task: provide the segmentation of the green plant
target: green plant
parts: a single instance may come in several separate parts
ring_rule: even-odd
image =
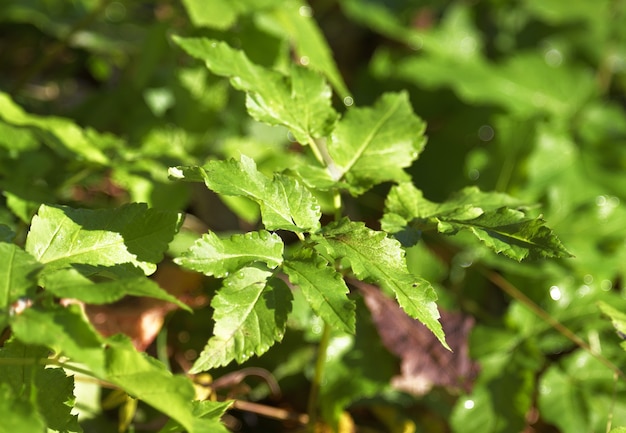
[[[158,431],[228,431],[221,419],[234,401],[196,400],[204,372],[227,379],[235,363],[261,362],[280,379],[306,370],[308,427],[344,430],[346,408],[359,401],[392,430],[402,425],[429,429],[411,416],[385,410],[421,402],[456,431],[522,431],[532,410],[564,432],[594,431],[608,424],[626,424],[620,351],[599,344],[611,331],[605,312],[622,333],[620,279],[624,245],[621,156],[610,140],[623,139],[626,122],[623,107],[610,99],[624,89],[623,73],[601,69],[623,37],[618,26],[606,34],[600,31],[600,11],[566,10],[554,2],[542,7],[516,5],[516,14],[554,26],[545,56],[513,47],[525,37],[515,14],[499,4],[483,4],[499,35],[486,50],[473,9],[460,3],[442,9],[444,17],[431,29],[411,27],[403,17],[415,14],[432,20],[431,9],[353,1],[340,2],[346,16],[401,44],[380,44],[371,59],[371,74],[346,84],[308,4],[298,1],[229,2],[185,0],[182,7],[161,1],[154,10],[160,21],[144,20],[140,6],[111,1],[12,5],[0,14],[5,21],[36,23],[40,32],[58,38],[51,55],[15,80],[12,95],[0,93],[0,173],[5,202],[0,214],[0,329],[4,329],[0,351],[0,413],[6,431],[89,431],[72,410],[105,423],[100,402],[83,403],[73,392],[74,381],[96,381],[107,402],[122,407],[116,428]],[[438,308],[467,310],[479,318],[468,347],[483,368],[470,392],[416,396],[390,385],[397,366],[371,304],[391,299],[449,349]],[[102,336],[88,308],[110,304],[109,321],[125,297],[155,298],[159,317],[178,306],[177,319],[191,323],[198,356],[190,366],[172,366],[166,338],[170,323],[160,330],[156,353],[144,354],[124,335]],[[49,115],[59,108],[37,100],[24,86],[54,61],[54,53],[67,48],[86,57],[83,65],[102,83],[116,82],[115,90],[97,89],[63,117]],[[205,275],[200,291],[211,300],[191,316],[193,301],[180,287],[159,286],[153,272],[170,264]],[[447,136],[478,115],[478,135],[485,143],[497,136],[490,150],[476,142],[469,150],[450,152]],[[576,37],[565,38],[567,23],[583,20],[608,53],[596,59]],[[549,60],[568,48],[598,67],[597,80],[576,63],[558,69]],[[436,99],[443,98],[458,109],[459,118],[448,112],[443,134],[434,129],[426,146],[426,123],[414,113],[414,105],[435,123],[447,108]],[[498,288],[510,295],[510,300],[494,302]],[[141,49],[134,51],[132,34],[141,34]],[[251,395],[267,396],[266,389],[253,389]],[[127,15],[137,28],[122,26]],[[559,238],[543,221],[558,227]],[[372,296],[363,282],[376,285]]]

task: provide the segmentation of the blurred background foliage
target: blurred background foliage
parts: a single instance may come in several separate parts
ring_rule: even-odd
[[[168,166],[201,164],[209,158],[249,155],[267,172],[289,168],[293,144],[286,130],[255,123],[245,112],[244,96],[173,45],[171,35],[208,36],[243,50],[253,62],[280,70],[295,61],[306,65],[310,58],[301,54],[317,32],[297,26],[297,16],[312,14],[331,51],[342,79],[332,75],[333,65],[316,63],[335,87],[337,107],[349,93],[357,106],[369,105],[386,90],[408,89],[415,112],[427,122],[428,145],[410,172],[428,199],[439,202],[464,186],[475,185],[486,191],[505,192],[527,203],[536,214],[542,214],[575,258],[517,263],[492,254],[461,236],[449,239],[432,236],[407,252],[412,271],[436,284],[443,309],[467,312],[476,319],[468,350],[482,368],[470,391],[435,389],[425,395],[412,395],[389,386],[399,361],[382,349],[368,315],[360,314],[356,337],[337,336],[331,343],[323,408],[327,416],[351,420],[361,431],[422,432],[600,432],[626,423],[626,385],[597,355],[621,369],[626,359],[616,332],[596,304],[601,300],[625,312],[626,210],[626,1],[620,0],[485,0],[463,1],[419,0],[314,0],[308,5],[297,0],[227,1],[2,0],[0,9],[0,186],[4,197],[0,220],[21,236],[41,202],[70,204],[79,207],[106,207],[137,200],[155,207],[188,211],[202,230],[230,231],[254,227],[258,210],[241,201],[221,202],[202,188],[168,181]],[[246,364],[270,372],[283,389],[279,405],[304,412],[320,323],[303,306],[282,344]],[[189,366],[212,329],[208,314],[173,314],[152,348],[179,370]],[[346,201],[350,213],[377,228],[388,186]],[[289,431],[293,425],[234,410],[230,426],[241,431]],[[94,407],[84,431],[115,431],[109,413]],[[528,308],[529,301],[576,334],[585,347],[569,339]],[[268,389],[252,379],[247,399],[268,401]],[[194,230],[183,232],[171,249],[183,250]],[[243,367],[233,366],[210,373],[216,378]],[[214,290],[211,280],[202,282],[206,294]],[[151,414],[145,407],[143,424],[148,425]]]

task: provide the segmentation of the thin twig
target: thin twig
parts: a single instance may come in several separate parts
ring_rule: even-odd
[[[616,365],[599,353],[572,331],[557,320],[541,308],[512,284],[498,273],[484,269],[480,269],[484,276],[498,287],[515,299],[522,303],[545,322],[579,347],[587,352],[620,377],[626,379],[626,375]]]

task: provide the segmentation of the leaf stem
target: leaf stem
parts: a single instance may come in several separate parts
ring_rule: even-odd
[[[317,413],[319,392],[321,387],[322,380],[326,359],[326,355],[330,340],[330,326],[325,322],[324,322],[321,340],[319,343],[314,375],[309,395],[307,411],[309,419],[308,430],[312,433],[315,431],[315,427],[317,420]]]

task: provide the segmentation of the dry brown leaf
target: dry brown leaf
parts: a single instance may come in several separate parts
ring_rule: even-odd
[[[384,346],[401,359],[401,375],[393,378],[392,385],[398,389],[416,395],[424,395],[434,386],[438,386],[469,391],[473,379],[478,371],[478,365],[469,358],[468,337],[474,322],[473,318],[460,313],[441,311],[441,323],[452,352],[445,349],[432,333],[422,323],[406,314],[395,301],[382,293],[378,287],[362,282],[352,282],[362,293]]]

